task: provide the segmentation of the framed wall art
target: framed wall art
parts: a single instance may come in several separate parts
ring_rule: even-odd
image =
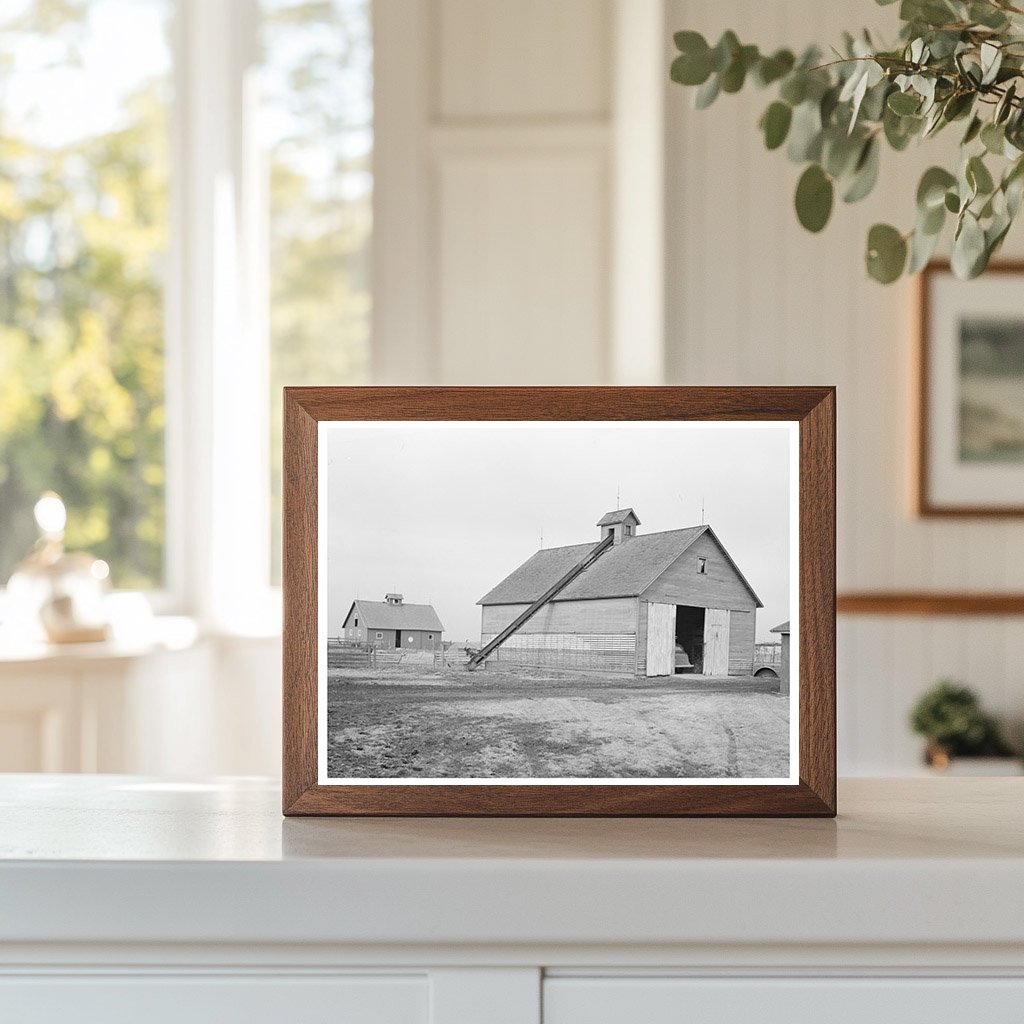
[[[920,516],[985,517],[1024,516],[1024,303],[1024,263],[994,263],[982,277],[968,281],[957,280],[946,263],[933,263],[921,275],[919,289],[918,387],[916,509]]]
[[[832,816],[835,808],[835,397],[832,388],[289,388],[284,393],[284,813],[290,815],[678,816],[683,815]]]

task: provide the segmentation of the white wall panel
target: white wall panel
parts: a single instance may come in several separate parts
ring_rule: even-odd
[[[598,254],[606,251],[607,195],[604,152],[569,152],[554,153],[453,156],[443,160],[439,171],[439,331],[443,342],[440,367],[443,381],[450,384],[547,384],[600,383],[604,374],[604,349],[594,342],[607,334],[606,271]]]
[[[1024,563],[1024,524],[1018,522],[921,521],[909,514],[914,286],[909,280],[885,289],[866,278],[862,258],[867,227],[884,219],[909,228],[918,176],[929,164],[946,160],[956,132],[899,155],[884,151],[881,187],[855,207],[838,203],[828,228],[816,237],[801,230],[792,208],[792,192],[800,172],[781,152],[765,152],[755,123],[772,94],[751,88],[736,96],[722,96],[706,112],[692,109],[692,91],[667,85],[666,239],[667,359],[669,382],[692,384],[834,384],[838,386],[838,553],[840,590],[1020,590]],[[904,620],[865,618],[841,620],[839,655],[840,767],[847,773],[896,773],[915,770],[919,745],[905,727],[907,711],[921,691],[943,675],[964,678],[1017,730],[1024,715],[1024,686],[1019,685],[1024,623],[1021,619]],[[895,37],[895,8],[880,9],[862,0],[780,0],[772,5],[746,0],[667,0],[668,30],[693,28],[716,40],[726,27],[765,47],[837,42],[842,28],[872,27],[880,40]],[[1008,238],[1007,255],[1024,253],[1020,229]]]
[[[437,4],[438,100],[438,117],[443,120],[576,116],[605,117],[609,109],[611,29],[610,0],[441,0]]]

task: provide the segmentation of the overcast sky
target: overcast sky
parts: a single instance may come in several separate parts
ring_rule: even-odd
[[[331,424],[326,430],[328,534],[328,635],[336,635],[354,597],[380,601],[388,590],[402,593],[409,602],[434,604],[450,641],[480,640],[480,609],[476,601],[542,546],[550,547],[599,541],[598,518],[617,507],[633,507],[641,522],[638,533],[650,533],[700,524],[702,501],[706,517],[765,605],[757,615],[757,639],[776,639],[767,630],[789,618],[789,430],[776,424],[705,425],[701,424],[410,424]]]

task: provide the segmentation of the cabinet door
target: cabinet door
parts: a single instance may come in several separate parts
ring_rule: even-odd
[[[750,1020],[762,1024],[793,1024],[804,1021],[826,1024],[961,1024],[968,1021],[983,1021],[987,1024],[1020,1024],[1024,1019],[1024,978],[897,979],[801,978],[790,979],[584,978],[553,977],[545,980],[543,1024],[734,1024]]]
[[[428,1024],[428,984],[425,976],[366,975],[362,976],[218,976],[180,976],[8,977],[0,979],[0,1020],[29,1024],[53,1024],[62,1020],[79,1024],[115,1024],[141,1020],[148,1024],[384,1024]]]

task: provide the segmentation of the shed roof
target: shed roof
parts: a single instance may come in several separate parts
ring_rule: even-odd
[[[399,605],[356,599],[345,616],[345,624],[355,611],[364,626],[369,629],[389,629],[443,631],[443,625],[432,605],[404,603]]]
[[[612,525],[624,522],[631,517],[638,526],[640,524],[640,520],[632,508],[626,508],[609,512],[602,516],[596,525],[601,526]]]
[[[771,628],[770,633],[788,634],[791,632],[790,627],[790,620],[788,620],[783,623]]]
[[[623,543],[612,546],[578,577],[566,586],[553,600],[558,601],[637,596],[643,592],[704,533],[709,533],[719,546],[759,606],[757,596],[709,526],[703,525],[683,529],[635,536]],[[595,547],[594,543],[539,550],[476,603],[483,605],[530,603],[538,598]]]

